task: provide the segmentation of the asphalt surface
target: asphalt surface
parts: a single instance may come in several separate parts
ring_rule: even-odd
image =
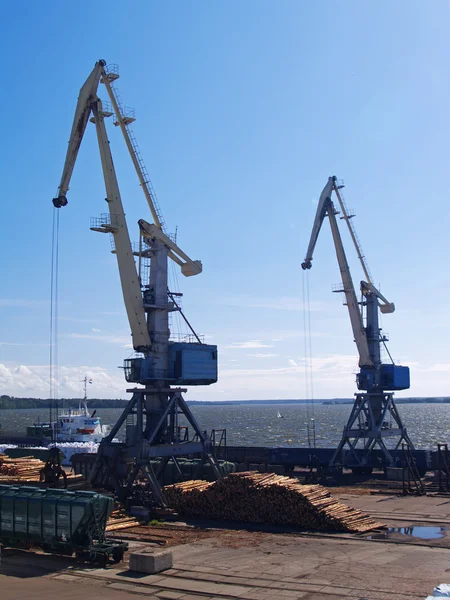
[[[79,600],[86,597],[130,598],[144,596],[155,599],[192,600],[209,598],[266,600],[270,599],[331,600],[424,600],[438,583],[450,583],[450,498],[434,497],[407,498],[377,495],[342,494],[342,500],[370,513],[391,527],[437,527],[442,533],[438,539],[425,539],[396,532],[371,535],[290,533],[247,530],[234,524],[233,529],[214,529],[214,523],[205,531],[180,527],[180,535],[173,537],[169,546],[173,552],[174,564],[172,569],[156,575],[143,575],[129,572],[127,558],[123,563],[102,569],[91,567],[80,568],[72,558],[47,555],[42,553],[11,550],[4,551],[0,568],[0,600],[32,599],[43,600]],[[158,551],[162,544],[149,542],[153,537],[160,541],[166,530],[162,527],[148,529],[150,533],[130,542],[130,551]]]

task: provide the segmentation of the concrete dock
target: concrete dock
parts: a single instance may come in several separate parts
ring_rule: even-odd
[[[123,599],[138,595],[155,599],[194,600],[202,598],[246,599],[361,600],[413,600],[426,598],[437,584],[450,582],[450,530],[450,497],[405,497],[344,493],[339,497],[347,503],[370,513],[396,530],[364,535],[344,534],[319,534],[272,529],[263,531],[242,529],[242,523],[225,529],[223,524],[208,523],[208,527],[185,525],[170,525],[170,532],[178,528],[179,535],[171,538],[170,547],[173,552],[173,568],[158,575],[140,575],[129,571],[127,561],[102,569],[78,566],[73,559],[17,550],[4,550],[0,571],[1,600],[11,600],[23,597],[30,599],[55,598],[62,600],[77,600],[84,595]],[[130,552],[141,551],[152,547],[151,535],[160,541],[164,536],[165,524],[156,528],[142,527],[129,530]],[[418,526],[435,529],[421,529],[417,531],[434,533],[440,537],[428,539],[411,535]]]

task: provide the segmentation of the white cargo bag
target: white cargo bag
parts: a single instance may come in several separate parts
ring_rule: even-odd
[[[450,584],[441,584],[435,588],[434,589],[433,598],[440,598],[438,597],[450,598]]]

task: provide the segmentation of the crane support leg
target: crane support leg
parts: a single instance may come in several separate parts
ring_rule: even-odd
[[[195,455],[199,457],[199,474],[205,462],[209,463],[213,476],[217,479],[222,479],[222,470],[214,455],[212,442],[201,429],[182,395],[183,388],[169,388],[148,387],[133,390],[133,396],[109,435],[102,440],[90,478],[90,483],[113,488],[120,500],[125,501],[131,497],[136,483],[143,480],[148,484],[155,504],[162,506],[167,506],[161,483],[166,467],[171,460],[174,464],[177,472],[181,477],[181,469],[176,457],[190,456]],[[194,434],[191,440],[184,438],[178,425],[180,416],[184,417],[191,426]],[[126,442],[118,442],[115,437],[123,424],[126,424]]]
[[[330,463],[330,467],[341,466],[351,468],[361,468],[377,466],[393,466],[395,462],[390,450],[397,450],[404,442],[412,451],[414,447],[402,422],[394,401],[393,394],[388,392],[369,392],[355,394],[355,401],[347,423],[344,428],[342,437]],[[376,457],[374,452],[377,448],[381,451],[381,456]]]

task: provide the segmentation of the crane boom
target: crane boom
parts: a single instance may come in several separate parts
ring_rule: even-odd
[[[104,118],[112,114],[103,111],[101,102],[97,95],[98,86],[100,79],[106,77],[104,68],[106,64],[104,60],[99,60],[80,91],[60,185],[58,189],[58,197],[53,199],[53,203],[56,208],[60,208],[68,204],[66,196],[78,153],[89,118],[92,112],[96,128],[108,206],[110,215],[108,223],[103,223],[98,227],[93,227],[92,230],[113,234],[123,296],[131,331],[134,350],[147,353],[151,346],[151,340],[147,328],[139,278],[136,267],[126,221],[108,138],[104,122]]]
[[[328,215],[337,258],[341,274],[343,287],[355,342],[359,353],[359,367],[370,367],[374,365],[370,355],[368,342],[354,286],[338,226],[336,219],[336,212],[332,201],[331,196],[335,183],[335,177],[330,177],[321,194],[318,205],[306,256],[302,266],[303,270],[311,268],[311,264],[315,247],[324,218]]]
[[[359,354],[359,367],[370,367],[374,365],[370,354],[368,342],[353,282],[336,219],[334,206],[331,200],[329,200],[327,211],[330,223],[335,249],[336,255],[341,273],[342,283],[354,338]]]
[[[67,205],[67,200],[66,196],[79,150],[91,111],[92,102],[96,101],[98,85],[104,71],[105,61],[100,59],[95,65],[94,68],[80,90],[67,150],[66,157],[57,197],[53,199],[54,206],[58,208]]]
[[[302,264],[302,269],[310,269],[312,265],[313,254],[320,230],[327,212],[327,203],[331,199],[334,183],[334,178],[330,177],[320,196],[309,244],[304,262]]]
[[[92,105],[100,153],[104,179],[110,216],[110,226],[109,231],[113,234],[123,296],[132,335],[133,348],[137,351],[146,352],[151,346],[150,336],[147,329],[145,314],[140,284],[126,221],[118,183],[104,121],[105,116],[101,109],[101,101],[97,100]]]

